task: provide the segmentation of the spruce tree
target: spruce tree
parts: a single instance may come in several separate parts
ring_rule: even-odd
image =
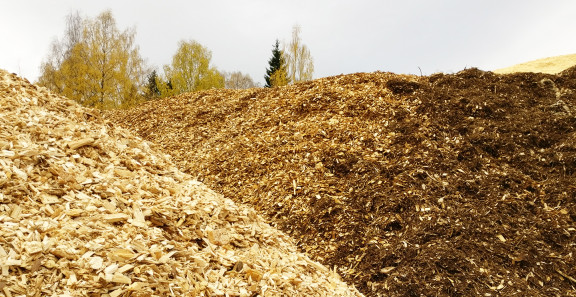
[[[146,99],[152,99],[160,97],[161,93],[158,87],[158,77],[157,72],[158,71],[154,70],[148,75],[147,79],[146,90],[145,95]]]
[[[269,67],[266,71],[265,79],[266,83],[265,87],[273,87],[273,81],[271,81],[271,78],[276,71],[281,70],[285,72],[286,67],[286,63],[282,55],[282,51],[279,48],[279,42],[277,39],[272,51],[272,56],[269,61]],[[286,76],[286,82],[288,78],[286,74],[281,76]]]

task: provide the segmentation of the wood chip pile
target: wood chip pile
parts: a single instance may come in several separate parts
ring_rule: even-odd
[[[267,224],[253,209],[239,205],[221,196],[177,169],[166,155],[158,153],[150,144],[125,130],[108,125],[96,111],[85,109],[66,99],[58,97],[0,69],[0,296],[311,296],[362,296],[355,289],[347,286],[336,273],[299,252],[290,238]]]
[[[325,78],[280,88],[240,90],[214,90],[189,94],[147,103],[133,109],[108,114],[114,121],[137,131],[139,135],[158,144],[173,157],[179,167],[228,197],[251,204],[299,241],[300,246],[326,265],[334,266],[345,279],[369,296],[576,296],[576,72],[574,68],[559,75],[529,74],[499,75],[471,68],[455,74],[437,74],[427,77],[406,76],[389,73],[361,73]]]

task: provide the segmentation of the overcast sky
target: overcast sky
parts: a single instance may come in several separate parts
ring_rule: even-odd
[[[430,74],[437,72],[453,73],[469,67],[492,70],[535,59],[559,55],[576,53],[576,0],[393,0],[368,1],[308,0],[285,1],[267,0],[206,0],[202,1],[150,0],[129,1],[109,0],[88,1],[68,0],[0,0],[0,67],[35,81],[39,74],[39,66],[48,53],[51,41],[63,35],[66,15],[77,10],[84,16],[92,18],[110,8],[120,29],[135,27],[137,32],[137,43],[148,64],[159,69],[170,62],[180,40],[196,40],[213,52],[212,63],[221,71],[241,71],[248,74],[257,82],[263,83],[274,40],[289,42],[293,25],[300,25],[302,42],[308,46],[314,59],[316,78],[346,73],[384,71],[399,73]]]

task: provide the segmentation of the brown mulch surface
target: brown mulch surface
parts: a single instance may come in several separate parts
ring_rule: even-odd
[[[352,74],[326,78],[281,88],[239,90],[210,90],[146,103],[134,109],[107,114],[109,119],[134,130],[141,136],[157,143],[174,158],[179,167],[230,198],[251,204],[278,226],[298,240],[301,248],[326,265],[335,266],[344,279],[369,296],[576,296],[576,87],[576,67],[557,75],[525,73],[501,75],[470,68],[455,74],[437,74],[427,77],[404,76],[387,73]]]

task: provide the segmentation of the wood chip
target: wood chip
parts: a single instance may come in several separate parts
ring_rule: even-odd
[[[339,278],[298,250],[291,238],[269,225],[249,207],[237,204],[213,191],[176,168],[167,155],[157,152],[153,146],[123,129],[114,127],[99,117],[97,111],[88,110],[0,69],[0,197],[0,295],[11,296],[211,296],[216,295],[239,296],[362,296],[356,289],[345,284]],[[246,270],[232,271],[235,263],[243,263]]]
[[[86,137],[88,138],[85,138],[70,142],[67,144],[70,149],[75,150],[79,148],[84,146],[91,145],[94,143],[95,139],[90,137]]]
[[[258,88],[243,90],[213,89],[149,101],[131,109],[103,112],[105,117],[153,142],[174,158],[180,169],[197,177],[217,191],[238,202],[250,204],[267,216],[274,225],[296,238],[301,248],[323,263],[336,269],[350,284],[356,284],[368,296],[434,295],[493,296],[496,288],[501,296],[573,296],[574,284],[559,273],[575,277],[576,154],[576,66],[558,75],[527,73],[500,75],[473,68],[452,74],[437,73],[429,76],[400,75],[387,72],[345,74],[276,88]],[[226,247],[225,240],[219,238],[219,228],[200,230],[211,246]],[[181,215],[176,225],[187,226],[189,217],[180,223]],[[249,260],[243,267],[258,270]],[[169,224],[158,219],[158,224],[166,228]],[[231,245],[239,244],[232,236]]]
[[[130,217],[129,215],[121,213],[116,213],[118,214],[113,214],[105,215],[103,216],[103,220],[107,222],[112,223],[124,221],[127,221]]]

